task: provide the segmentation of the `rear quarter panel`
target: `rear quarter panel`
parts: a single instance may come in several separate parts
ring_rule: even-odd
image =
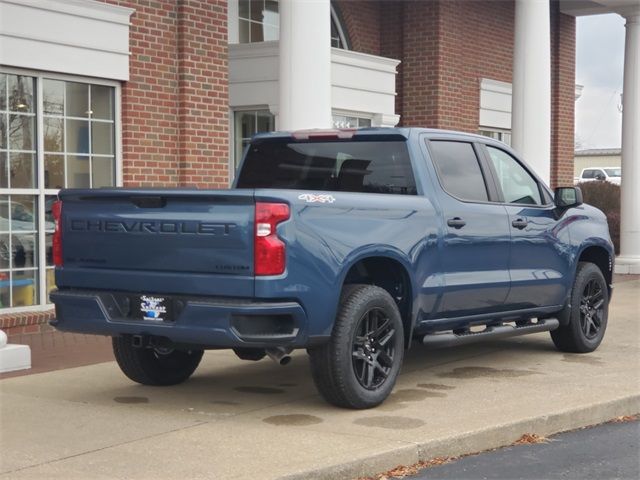
[[[265,190],[255,190],[256,201],[285,201],[291,205],[291,219],[279,225],[277,234],[287,243],[287,271],[279,277],[256,277],[255,294],[256,298],[295,298],[301,303],[309,318],[307,336],[312,337],[325,337],[330,335],[337,309],[342,284],[351,266],[363,258],[378,256],[394,259],[404,266],[411,278],[414,306],[419,304],[421,274],[415,270],[417,265],[426,272],[439,271],[437,256],[431,253],[437,246],[437,226],[439,222],[434,205],[429,198],[418,195],[397,195],[332,192],[313,192],[297,190]],[[308,197],[319,194],[327,196],[324,202]]]

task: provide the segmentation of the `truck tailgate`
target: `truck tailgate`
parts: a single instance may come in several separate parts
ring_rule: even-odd
[[[64,266],[57,270],[56,282],[59,287],[82,287],[89,284],[93,288],[156,293],[169,293],[199,295],[253,296],[253,244],[254,200],[252,190],[159,190],[102,189],[98,190],[64,190],[60,195],[63,205],[61,222]]]

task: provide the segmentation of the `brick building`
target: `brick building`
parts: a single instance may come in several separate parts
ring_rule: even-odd
[[[53,284],[50,206],[58,188],[118,185],[223,188],[229,186],[244,145],[254,132],[305,127],[423,126],[477,132],[512,143],[551,185],[572,184],[573,172],[576,15],[607,12],[609,0],[368,0],[0,0],[0,130],[0,313],[0,327],[9,332],[34,331],[50,316],[47,295]]]

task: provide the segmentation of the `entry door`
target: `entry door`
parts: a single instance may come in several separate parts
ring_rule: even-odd
[[[475,145],[468,142],[430,140],[429,149],[442,189],[439,194],[439,201],[442,211],[445,231],[441,247],[441,257],[444,281],[444,287],[440,305],[436,314],[440,318],[448,318],[479,314],[501,310],[509,291],[510,281],[508,269],[509,261],[510,235],[506,209],[504,205],[490,202],[490,190],[483,170],[478,158]]]
[[[569,244],[568,230],[559,228],[555,215],[555,207],[541,185],[519,161],[507,152],[499,148],[487,145],[486,150],[490,166],[492,167],[509,216],[508,222],[511,233],[510,265],[511,289],[505,303],[512,309],[518,309],[560,305],[564,302],[567,289],[570,264],[570,253],[564,246]]]

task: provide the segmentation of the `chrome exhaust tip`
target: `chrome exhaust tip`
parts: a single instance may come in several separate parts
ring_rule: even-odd
[[[292,359],[290,355],[292,349],[283,347],[275,347],[266,349],[266,353],[273,361],[282,366],[284,366],[290,363]]]

